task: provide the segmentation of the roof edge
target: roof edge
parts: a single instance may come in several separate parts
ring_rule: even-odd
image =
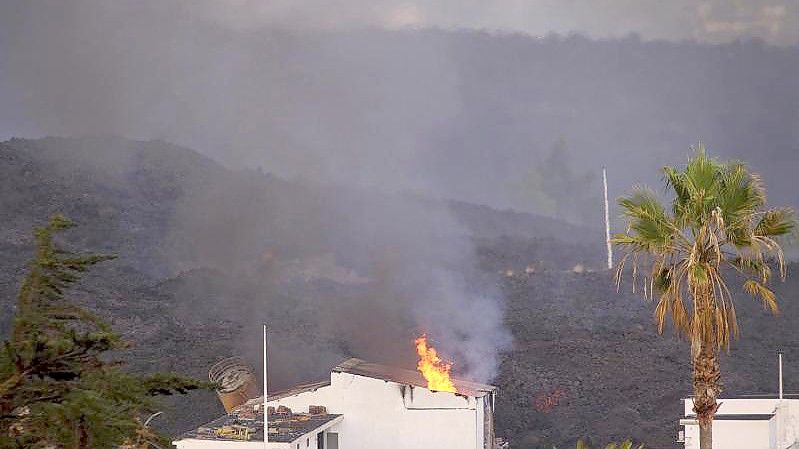
[[[389,381],[397,383],[413,385],[426,388],[424,380],[419,372],[401,368],[370,362],[357,358],[351,358],[343,361],[331,370],[333,372],[350,374]],[[456,394],[476,396],[484,396],[470,393],[492,393],[498,390],[497,386],[475,382],[452,377],[453,382],[458,390]]]

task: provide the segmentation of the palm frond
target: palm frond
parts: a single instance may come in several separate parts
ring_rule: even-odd
[[[763,284],[770,280],[772,274],[770,266],[761,259],[740,255],[728,261],[730,266],[731,266],[744,276],[755,276],[759,278]]]
[[[667,187],[671,187],[675,193],[675,198],[672,204],[672,212],[676,220],[684,227],[686,220],[686,213],[689,207],[690,195],[690,191],[686,183],[685,175],[674,167],[667,166],[663,168],[664,176],[664,180]]]
[[[764,306],[765,307],[775,314],[779,312],[776,296],[773,291],[757,281],[749,279],[743,285],[744,290],[749,294],[754,297],[760,298]]]
[[[626,253],[617,267],[615,278],[618,288],[625,270],[631,272],[633,293],[642,287],[644,298],[651,299],[657,294],[654,310],[654,319],[658,332],[663,332],[666,323],[670,318],[677,333],[689,339],[693,356],[697,355],[700,348],[711,345],[718,349],[729,348],[730,340],[739,334],[735,304],[727,283],[728,272],[724,267],[732,267],[745,281],[744,288],[748,293],[760,299],[766,308],[776,313],[778,309],[775,293],[768,287],[774,265],[779,267],[781,278],[785,277],[785,260],[780,237],[797,232],[797,223],[790,208],[766,210],[766,191],[759,176],[748,171],[745,164],[738,161],[720,162],[708,156],[700,143],[684,168],[664,167],[663,174],[666,185],[674,194],[671,210],[667,211],[652,190],[640,187],[619,201],[627,222],[626,232],[614,236],[612,242],[620,246]]]
[[[674,237],[675,228],[670,217],[666,213],[662,203],[650,189],[644,188],[636,188],[630,196],[621,198],[618,203],[622,208],[629,221],[629,230],[626,234],[618,235],[611,241],[618,244],[630,246],[633,250],[644,251],[658,251],[667,248]]]
[[[720,165],[706,154],[704,147],[702,144],[694,148],[695,154],[690,158],[683,175],[685,179],[685,185],[689,198],[687,204],[686,217],[690,217],[694,227],[701,226],[708,218],[711,212],[715,207],[718,200],[718,175],[720,171]]]
[[[725,224],[723,231],[725,240],[739,248],[747,247],[751,242],[751,225],[754,215],[765,202],[765,194],[756,175],[749,174],[743,164],[738,162],[726,164],[720,172],[720,181],[717,207]]]
[[[764,261],[765,253],[769,254],[776,257],[781,279],[785,280],[786,274],[786,267],[783,249],[777,241],[767,236],[753,236],[753,243],[758,246],[756,257],[762,262]]]
[[[796,229],[796,222],[793,210],[788,208],[771,209],[765,212],[757,224],[754,229],[754,235],[762,237],[777,237],[789,234]]]

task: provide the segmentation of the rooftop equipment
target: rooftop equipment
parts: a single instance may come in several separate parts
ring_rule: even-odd
[[[222,360],[213,365],[209,371],[209,380],[218,385],[217,393],[227,413],[229,413],[248,400],[260,396],[255,374],[251,367],[246,364],[241,357],[231,357]]]

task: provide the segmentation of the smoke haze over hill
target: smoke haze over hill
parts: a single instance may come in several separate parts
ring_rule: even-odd
[[[772,204],[799,207],[794,185],[799,156],[799,6],[787,0],[741,2],[707,1],[465,1],[176,1],[10,0],[0,3],[0,138],[69,136],[36,140],[16,139],[0,144],[0,215],[11,217],[0,229],[0,245],[9,253],[0,285],[7,293],[24,265],[30,226],[60,210],[90,227],[72,242],[81,247],[119,253],[120,286],[105,286],[111,312],[130,335],[169,351],[203,346],[167,361],[200,370],[225,350],[259,358],[257,326],[266,319],[283,323],[275,331],[276,383],[310,379],[345,355],[413,365],[412,337],[425,330],[462,375],[484,381],[496,378],[505,351],[520,351],[500,379],[512,386],[535,359],[550,380],[541,384],[555,389],[563,371],[523,352],[558,345],[561,318],[548,329],[547,310],[566,318],[565,300],[602,298],[603,307],[616,301],[573,271],[560,290],[558,273],[535,277],[536,270],[563,273],[580,264],[594,283],[611,278],[589,270],[600,267],[604,242],[600,166],[608,165],[611,198],[642,182],[660,187],[659,168],[665,164],[681,164],[700,139],[714,156],[744,159],[766,180]],[[606,332],[593,316],[583,316],[571,326],[599,348],[605,343],[590,332]],[[559,443],[570,437],[556,419],[536,423],[554,429],[547,437]],[[121,299],[130,296],[150,307],[142,319]],[[509,413],[514,432],[532,434],[528,422]],[[530,318],[508,317],[506,296]],[[655,337],[637,328],[633,332],[647,344]],[[510,332],[531,337],[514,347]],[[528,398],[518,397],[517,409],[529,408]],[[678,345],[670,340],[661,346],[676,353]],[[588,351],[593,364],[604,353]],[[543,327],[528,333],[527,322]],[[639,304],[636,317],[649,313]]]
[[[799,49],[748,42],[719,45],[641,41],[635,37],[597,42],[577,36],[537,38],[527,35],[461,30],[381,29],[333,15],[328,26],[291,19],[310,16],[277,2],[267,9],[249,3],[187,2],[112,3],[87,1],[30,3],[4,2],[0,43],[4,60],[0,74],[0,131],[9,135],[120,135],[145,139],[160,139],[193,147],[231,167],[253,168],[314,183],[351,186],[376,192],[371,199],[344,188],[323,203],[307,205],[303,222],[329,221],[349,224],[318,230],[292,222],[272,238],[300,253],[313,243],[334,253],[344,246],[365,275],[368,267],[388,263],[392,279],[403,279],[401,301],[419,301],[417,322],[444,322],[441,316],[484,315],[492,330],[480,337],[466,335],[467,322],[442,331],[451,339],[487,343],[487,349],[455,351],[478,356],[502,347],[501,302],[482,300],[484,293],[458,279],[472,267],[474,251],[451,212],[423,210],[414,201],[382,201],[378,192],[407,192],[539,213],[595,228],[602,222],[597,175],[600,165],[610,166],[611,196],[641,182],[658,183],[657,167],[685,160],[689,145],[701,139],[717,155],[747,159],[764,174],[775,202],[794,204],[791,177],[799,160],[797,127],[799,95]],[[260,203],[253,187],[209,184],[193,187],[176,212],[173,234],[194,241],[192,260],[177,257],[186,269],[196,266],[236,267],[236,260],[251,260],[252,242],[262,238],[262,216],[251,210]],[[290,217],[297,204],[261,204],[266,215]],[[794,8],[782,5],[780,20],[789,20]],[[242,199],[234,204],[219,204],[221,197]],[[116,171],[123,160],[106,161]],[[399,293],[396,285],[384,297]],[[480,369],[482,378],[494,369]],[[248,21],[240,12],[253,12]],[[214,237],[228,234],[224,243]],[[240,216],[234,225],[227,217]]]
[[[302,25],[280,14],[284,9],[304,18],[302,6],[258,8],[247,2],[148,2],[11,2],[2,3],[0,50],[5,61],[0,70],[0,135],[15,136],[115,134],[142,139],[161,139],[192,147],[235,167],[257,167],[284,176],[361,185],[386,191],[406,190],[500,207],[552,214],[552,203],[570,201],[570,197],[541,198],[539,178],[551,149],[562,141],[575,172],[597,175],[600,165],[609,165],[611,196],[641,182],[656,184],[658,167],[685,160],[689,146],[701,139],[714,154],[748,160],[767,178],[775,201],[792,203],[790,178],[799,162],[797,120],[799,49],[770,47],[754,41],[715,45],[687,43],[644,42],[634,37],[599,42],[575,36],[538,38],[521,34],[413,29],[391,31],[359,27],[342,19],[337,27]],[[598,184],[590,181],[578,187],[596,199],[592,220],[600,224]],[[236,25],[246,10],[258,26]],[[607,2],[606,12],[627,2]],[[784,6],[788,18],[795,7]],[[742,11],[729,17],[747,17]]]

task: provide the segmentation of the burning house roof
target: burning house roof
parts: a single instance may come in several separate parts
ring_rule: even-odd
[[[378,447],[408,449],[435,447],[465,449],[480,449],[494,445],[494,386],[449,378],[456,391],[432,389],[422,372],[388,366],[351,358],[334,367],[329,381],[297,386],[285,391],[268,394],[268,420],[267,447],[286,449],[329,447]],[[231,442],[264,442],[264,397],[255,397],[232,409],[230,413],[181,436],[174,444],[179,449],[206,449],[210,447],[255,447],[260,445],[235,445]],[[410,438],[385,438],[389,435],[406,435]],[[304,412],[294,414],[291,409]]]
[[[332,370],[333,372],[346,373],[385,380],[397,383],[427,388],[428,382],[420,372],[369,362],[356,358],[351,358],[341,363]],[[453,378],[452,380],[457,390],[457,394],[474,397],[481,397],[496,391],[497,387],[490,385],[467,381]]]

